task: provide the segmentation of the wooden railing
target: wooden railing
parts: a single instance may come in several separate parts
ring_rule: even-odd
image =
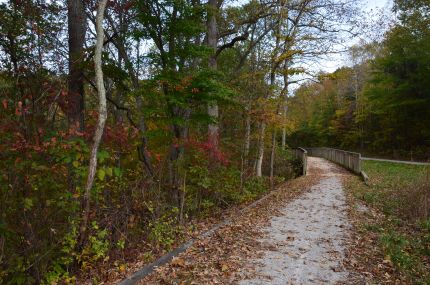
[[[302,148],[294,148],[293,151],[295,158],[300,160],[302,163],[302,168],[303,166],[302,173],[304,175],[306,175],[307,169],[307,157],[308,153],[306,149]]]
[[[346,168],[358,174],[361,174],[361,154],[359,153],[351,152],[335,149],[323,147],[319,147],[315,148],[306,148],[308,155],[311,156],[321,157],[341,165]]]

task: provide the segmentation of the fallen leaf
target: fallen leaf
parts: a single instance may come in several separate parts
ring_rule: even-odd
[[[171,264],[174,266],[183,267],[185,266],[185,262],[182,258],[176,257],[174,259],[173,257]]]

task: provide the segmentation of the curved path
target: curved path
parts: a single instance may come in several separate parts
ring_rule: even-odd
[[[251,279],[239,281],[241,285],[250,284],[334,284],[347,281],[348,273],[343,267],[342,263],[344,258],[345,244],[350,226],[347,217],[347,208],[345,196],[342,187],[341,176],[350,175],[345,170],[336,165],[321,158],[309,157],[308,164],[310,168],[307,175],[320,176],[319,182],[306,193],[286,205],[281,211],[280,215],[272,218],[270,225],[264,228],[265,235],[262,240],[264,247],[261,258],[252,261],[256,271]]]
[[[272,284],[276,285],[297,284],[323,284],[350,283],[350,274],[342,265],[344,260],[350,225],[347,216],[347,207],[342,185],[343,176],[352,175],[339,166],[321,158],[309,157],[307,176],[285,182],[274,191],[236,213],[232,211],[232,216],[215,229],[186,245],[179,255],[174,251],[176,257],[170,262],[157,263],[157,268],[151,267],[151,272],[140,274],[145,271],[145,267],[129,278],[125,280],[121,284],[224,284]]]

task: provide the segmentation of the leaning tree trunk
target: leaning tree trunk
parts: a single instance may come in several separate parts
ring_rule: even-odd
[[[68,117],[69,125],[75,127],[79,125],[78,129],[83,132],[84,128],[84,75],[83,70],[84,52],[84,48],[86,28],[86,16],[82,0],[67,0],[68,12],[68,27],[69,63],[68,95],[67,113]]]
[[[104,13],[106,6],[107,0],[100,0],[97,11],[96,22],[96,30],[97,38],[94,58],[94,62],[96,77],[96,84],[98,92],[99,101],[98,120],[94,135],[90,158],[89,169],[85,190],[83,204],[83,214],[80,229],[80,236],[79,245],[82,247],[86,239],[88,223],[90,211],[91,190],[92,188],[97,167],[97,153],[101,140],[107,116],[106,95],[103,76],[101,54],[102,56],[103,43],[104,39],[103,22]]]
[[[217,25],[216,17],[218,9],[218,0],[209,0],[208,5],[208,10],[207,33],[207,41],[208,45],[212,50],[212,55],[210,56],[208,65],[209,69],[216,70],[217,68],[217,64],[216,53],[218,36]],[[208,141],[212,147],[214,153],[218,150],[219,140],[219,126],[217,121],[219,116],[218,103],[215,101],[208,103],[208,114],[213,121],[208,126]]]

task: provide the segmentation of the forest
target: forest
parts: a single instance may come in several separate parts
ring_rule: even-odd
[[[96,284],[109,277],[108,267],[123,275],[129,263],[138,260],[147,263],[176,246],[224,214],[231,207],[252,202],[283,182],[301,175],[301,164],[292,156],[291,148],[321,146],[353,150],[379,157],[426,161],[430,152],[430,3],[426,0],[395,0],[391,11],[395,16],[381,40],[357,41],[357,36],[366,32],[363,26],[364,13],[360,1],[342,0],[252,0],[248,1],[202,0],[7,0],[0,3],[0,284],[84,284],[83,279]],[[344,49],[348,42],[356,43],[348,47],[349,63],[332,72],[311,69],[312,64]]]
[[[428,75],[430,34],[429,1],[414,1],[410,3],[398,1],[396,8],[397,20],[386,33],[382,42],[371,42],[353,46],[349,52],[351,65],[340,68],[332,73],[320,73],[316,82],[309,82],[300,86],[288,103],[287,119],[289,126],[289,143],[294,145],[317,146],[328,146],[357,151],[374,156],[411,160],[427,160],[429,156],[430,137],[429,128],[430,112],[429,88],[430,80]]]

